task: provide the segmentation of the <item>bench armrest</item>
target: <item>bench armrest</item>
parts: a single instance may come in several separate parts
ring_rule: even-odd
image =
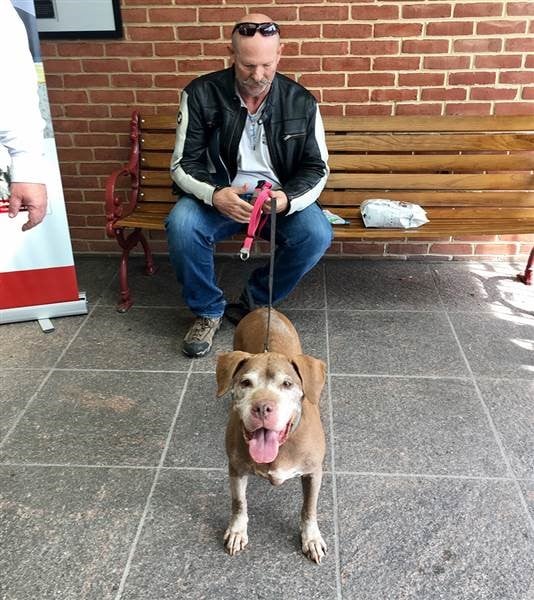
[[[106,234],[110,237],[115,237],[115,224],[118,220],[127,216],[133,212],[137,206],[139,191],[139,158],[140,150],[139,146],[140,128],[140,116],[138,111],[133,111],[130,125],[130,136],[131,146],[129,162],[121,168],[111,173],[107,179],[105,192],[106,216]],[[118,180],[128,175],[130,179],[130,188],[128,192],[128,201],[124,203],[117,193],[116,189]]]

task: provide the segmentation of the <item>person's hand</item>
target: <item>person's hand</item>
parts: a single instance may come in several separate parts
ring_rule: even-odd
[[[276,214],[286,211],[288,207],[289,203],[288,199],[285,193],[281,190],[270,190],[269,194],[270,198],[266,200],[262,208],[263,212],[270,214],[272,209],[271,207],[272,203],[271,199],[274,198],[276,199]]]
[[[10,186],[9,213],[9,217],[15,218],[23,206],[28,210],[28,221],[22,225],[22,231],[27,231],[40,223],[44,218],[46,214],[47,202],[47,193],[45,184],[35,183],[12,182]]]
[[[239,194],[243,194],[247,193],[247,184],[240,187],[226,187],[216,191],[213,195],[212,202],[213,206],[222,214],[235,221],[241,223],[248,223],[252,212],[252,205],[239,197]]]

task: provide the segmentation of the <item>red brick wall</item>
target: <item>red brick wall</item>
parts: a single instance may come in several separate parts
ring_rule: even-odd
[[[240,0],[121,0],[125,32],[124,39],[115,41],[45,41],[42,48],[74,250],[80,252],[106,252],[118,250],[115,242],[104,235],[103,197],[106,175],[126,161],[128,154],[128,120],[133,106],[154,114],[175,114],[180,89],[196,75],[228,66],[226,46],[233,22],[245,12],[266,12],[281,25],[286,48],[280,70],[295,77],[315,93],[325,114],[344,115],[439,114],[534,114],[534,1],[453,1],[426,0],[341,2],[330,0],[258,0],[252,4]],[[530,242],[526,236],[488,237],[482,240],[461,238],[417,243],[393,240],[389,243],[335,245],[332,252],[352,254],[455,257],[513,255],[526,252]],[[155,250],[166,250],[163,236],[155,235]]]

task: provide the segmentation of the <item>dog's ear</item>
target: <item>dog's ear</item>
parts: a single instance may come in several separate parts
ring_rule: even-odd
[[[320,397],[326,379],[326,365],[322,360],[306,355],[298,355],[292,358],[292,362],[296,369],[302,381],[304,394],[311,403],[318,404]]]
[[[224,395],[231,387],[233,378],[239,367],[252,355],[248,353],[240,351],[231,351],[233,352],[222,353],[218,355],[217,360],[216,372],[217,390],[217,397]]]

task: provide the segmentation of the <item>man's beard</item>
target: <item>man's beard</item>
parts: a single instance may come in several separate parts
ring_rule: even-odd
[[[267,79],[264,79],[258,82],[248,79],[240,82],[242,88],[248,95],[253,96],[258,96],[267,91],[271,84],[271,80]]]

